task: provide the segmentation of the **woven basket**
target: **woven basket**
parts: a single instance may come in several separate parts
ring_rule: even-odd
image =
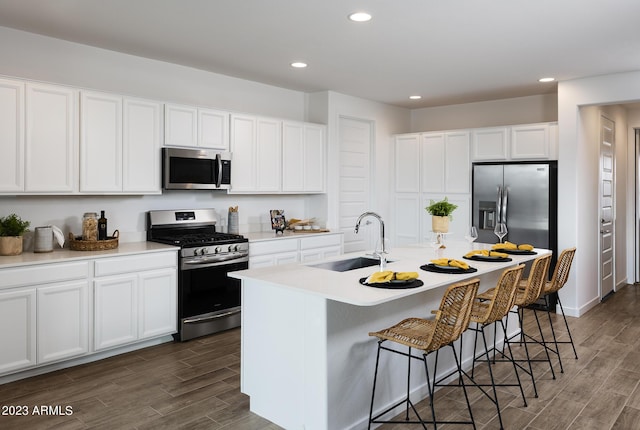
[[[109,237],[105,240],[90,241],[86,241],[82,240],[82,236],[75,237],[70,231],[69,235],[70,249],[77,251],[96,251],[109,250],[114,249],[118,247],[118,243],[119,231],[115,230],[112,236]]]

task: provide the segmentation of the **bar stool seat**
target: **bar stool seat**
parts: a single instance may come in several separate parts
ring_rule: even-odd
[[[370,332],[369,336],[378,338],[378,345],[369,417],[369,429],[372,423],[420,424],[426,429],[426,423],[433,424],[434,428],[443,423],[464,424],[469,424],[476,428],[465,384],[462,378],[463,372],[461,368],[461,364],[453,344],[467,328],[470,320],[471,310],[479,284],[479,279],[475,278],[468,281],[457,283],[448,287],[433,320],[418,318],[408,318],[388,328],[375,332]],[[435,352],[436,358],[433,372],[435,377],[437,373],[437,353],[444,346],[451,346],[457,370],[465,396],[470,417],[470,421],[437,421],[434,406],[435,381],[431,381],[427,360],[427,356]],[[383,350],[407,357],[407,387],[406,398],[387,408],[373,417],[374,402],[380,354]],[[415,406],[409,397],[411,364],[412,359],[423,361],[426,375],[432,419],[424,421],[420,416]],[[380,418],[402,404],[406,404],[405,420],[381,420]],[[384,345],[387,340],[408,347],[408,352],[393,349]],[[418,420],[409,421],[409,413],[410,408],[416,416]],[[412,355],[412,348],[421,351],[421,355]]]

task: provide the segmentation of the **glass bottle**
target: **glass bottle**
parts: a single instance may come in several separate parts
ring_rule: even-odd
[[[105,211],[103,210],[102,209],[100,218],[98,220],[98,240],[106,240],[107,238],[107,219],[105,216]]]
[[[94,241],[98,240],[98,221],[97,216],[95,212],[88,212],[83,215],[82,230],[82,240],[87,241]]]

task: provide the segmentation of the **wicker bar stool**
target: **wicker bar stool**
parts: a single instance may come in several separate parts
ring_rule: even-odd
[[[558,341],[551,316],[551,312],[555,313],[555,309],[550,309],[550,304],[549,295],[556,293],[566,284],[574,256],[576,251],[575,247],[563,250],[559,256],[551,281],[545,282],[541,293],[541,297],[545,302],[545,307],[549,322],[555,349],[549,349],[557,355],[561,371],[563,372],[562,360],[558,346],[558,344],[571,344],[574,354],[575,359],[579,359],[577,353],[561,301],[559,295],[557,299],[569,338],[569,340],[563,341]],[[533,310],[536,318],[539,308],[535,306],[527,306]],[[546,344],[551,342],[545,342],[545,347],[549,347]]]
[[[372,423],[419,424],[426,429],[426,423],[432,423],[435,429],[440,423],[470,424],[476,429],[464,381],[462,379],[463,372],[461,368],[461,364],[453,344],[467,328],[470,320],[471,310],[479,284],[479,279],[475,279],[454,284],[448,287],[441,301],[439,309],[435,313],[435,319],[408,318],[393,326],[376,332],[370,332],[369,336],[378,337],[378,346],[369,417],[369,429]],[[435,352],[436,358],[433,373],[437,375],[438,350],[446,346],[450,346],[453,352],[457,370],[464,393],[471,421],[437,421],[434,407],[434,384],[432,384],[427,363],[427,356]],[[381,350],[392,352],[408,358],[407,369],[407,392],[406,399],[399,401],[373,417],[374,401],[380,355]],[[425,369],[428,389],[432,420],[426,422],[421,418],[409,396],[410,390],[411,359],[422,360]],[[406,414],[404,420],[380,420],[380,418],[397,407],[406,403]],[[408,352],[398,351],[382,344],[387,341],[394,342],[408,347]],[[409,409],[412,409],[418,421],[409,421]],[[412,355],[412,349],[423,351],[421,355]]]
[[[507,336],[506,327],[503,320],[509,313],[515,302],[518,285],[525,265],[518,265],[503,272],[495,288],[491,289],[490,299],[477,298],[474,302],[471,313],[471,322],[476,323],[474,327],[470,325],[469,330],[473,330],[475,334],[473,357],[473,368],[471,372],[471,376],[475,386],[479,387],[488,398],[495,404],[500,424],[500,429],[504,428],[501,415],[496,386],[518,386],[520,390],[525,406],[527,406],[526,400],[518,372],[518,367],[515,361],[509,344],[507,344],[508,355],[501,353],[504,358],[512,363],[516,377],[517,383],[513,384],[506,383],[496,384],[493,374],[491,358],[485,335],[485,328],[494,324],[494,343],[497,323],[501,325],[506,340]],[[476,361],[486,361],[491,382],[490,384],[481,384],[474,380],[474,373]],[[476,350],[479,332],[481,334],[484,347],[484,352],[476,356]],[[492,388],[493,396],[482,388],[487,386]],[[493,349],[495,355],[495,343]]]
[[[538,322],[538,328],[539,334],[542,340],[540,344],[544,346],[544,351],[547,359],[532,359],[529,351],[527,339],[536,340],[525,332],[523,322],[523,315],[524,308],[537,301],[541,293],[545,283],[551,258],[551,254],[534,259],[528,278],[519,280],[514,304],[517,306],[517,311],[511,311],[517,314],[520,327],[520,335],[521,341],[520,343],[524,345],[526,360],[520,360],[514,359],[515,362],[524,361],[528,363],[528,370],[519,365],[520,368],[530,375],[534,391],[534,396],[538,398],[537,388],[533,371],[532,362],[545,361],[549,363],[553,379],[556,379],[555,374],[548,351],[548,349],[545,345],[542,328]],[[491,289],[477,296],[480,299],[489,300],[493,293]],[[505,338],[505,344],[508,345],[515,336]]]

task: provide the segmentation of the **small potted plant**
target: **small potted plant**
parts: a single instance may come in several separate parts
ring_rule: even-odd
[[[452,218],[452,213],[458,206],[449,202],[448,201],[447,196],[442,200],[437,202],[433,200],[430,200],[430,204],[425,209],[432,217],[432,231],[439,233],[447,233],[449,229],[449,222]]]
[[[8,256],[21,254],[23,249],[23,234],[28,231],[28,228],[31,222],[25,221],[15,214],[12,214],[5,217],[0,218],[0,255]]]

